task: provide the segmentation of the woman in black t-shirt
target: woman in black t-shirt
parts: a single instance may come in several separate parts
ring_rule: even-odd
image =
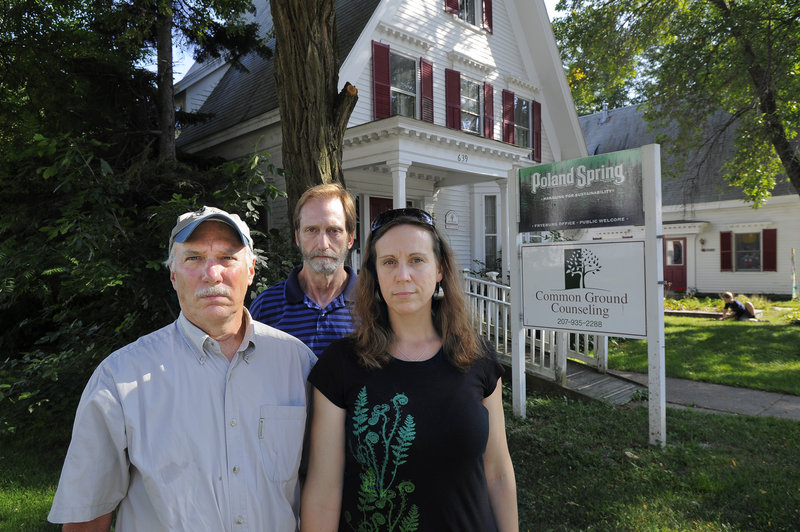
[[[314,387],[314,412],[311,426],[310,461],[301,503],[301,530],[505,531],[519,530],[514,473],[506,441],[500,381],[503,370],[493,350],[476,336],[469,319],[453,256],[427,212],[417,209],[395,209],[379,215],[373,222],[358,283],[354,312],[359,325],[353,336],[330,344],[310,374],[309,381]]]

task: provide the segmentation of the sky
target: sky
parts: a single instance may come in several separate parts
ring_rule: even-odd
[[[191,53],[185,52],[177,48],[176,47],[173,51],[174,68],[173,66],[173,77],[176,82],[183,78],[185,74],[194,62],[192,58]],[[555,6],[559,0],[544,0],[549,16],[552,19],[556,13],[555,10]]]
[[[560,0],[545,0],[545,4],[550,18],[552,21],[552,19],[556,13],[555,10],[555,6],[558,2]]]

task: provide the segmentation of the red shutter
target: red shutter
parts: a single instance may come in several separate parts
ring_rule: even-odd
[[[502,93],[503,129],[503,141],[509,143],[513,144],[514,140],[514,93],[504,89]]]
[[[532,159],[537,162],[542,162],[542,144],[541,121],[541,103],[536,101],[532,101],[532,138],[533,150]]]
[[[483,21],[482,28],[492,34],[492,0],[483,0],[483,7],[482,11],[483,15]]]
[[[732,250],[732,232],[728,231],[720,233],[720,271],[733,271]]]
[[[391,87],[389,57],[389,46],[372,40],[373,78],[373,99],[374,119],[377,120],[391,116]]]
[[[483,110],[484,118],[483,116],[484,126],[484,137],[490,139],[494,139],[494,112],[493,91],[493,87],[491,84],[484,82],[484,106]]]
[[[460,72],[446,68],[445,75],[446,116],[446,127],[454,129],[461,129],[460,83]]]
[[[445,0],[444,5],[445,12],[454,14],[459,15],[459,0]]]
[[[762,248],[763,256],[762,265],[763,263],[762,271],[777,271],[777,229],[764,229],[762,232]]]
[[[421,96],[421,120],[432,123],[434,119],[433,110],[433,64],[421,58],[420,61],[420,82]]]

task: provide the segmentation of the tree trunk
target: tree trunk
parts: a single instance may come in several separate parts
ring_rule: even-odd
[[[270,0],[275,36],[275,72],[282,131],[282,164],[287,173],[286,180],[290,224],[294,207],[302,192],[315,184],[337,182],[345,185],[342,169],[342,143],[348,120],[357,101],[357,89],[347,82],[341,92],[337,92],[339,67],[335,10],[335,0]]]
[[[175,117],[173,79],[172,32],[172,20],[171,7],[159,16],[157,30],[157,77],[158,87],[159,161],[174,161],[176,157],[175,136]]]

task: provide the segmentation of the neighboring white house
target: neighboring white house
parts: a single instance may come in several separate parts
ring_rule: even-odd
[[[500,255],[506,232],[505,211],[508,205],[508,182],[518,168],[586,156],[587,152],[544,3],[540,0],[337,0],[337,18],[340,53],[340,87],[349,80],[359,90],[359,99],[348,125],[342,152],[345,182],[358,201],[360,237],[365,235],[371,219],[386,208],[410,205],[431,210],[463,267],[472,268],[474,259],[491,265]],[[281,167],[281,134],[272,61],[249,55],[242,61],[248,71],[234,69],[220,62],[193,66],[176,88],[178,105],[212,115],[209,121],[184,129],[177,140],[183,151],[232,158],[248,155],[256,148],[271,153],[274,163]],[[267,0],[256,0],[256,18],[266,33],[272,24]],[[285,200],[274,204],[268,224],[286,223]],[[358,238],[354,260],[357,265],[362,238]]]
[[[733,131],[728,131],[709,149],[700,149],[689,157],[682,173],[676,177],[662,176],[662,218],[664,241],[664,275],[673,290],[712,294],[730,290],[735,293],[791,295],[793,286],[793,249],[800,251],[800,197],[785,177],[779,180],[770,199],[756,210],[747,202],[740,188],[729,185],[722,177],[722,166],[733,154]],[[657,134],[670,132],[649,131],[640,111],[635,105],[585,116],[579,119],[584,133],[589,155],[625,150],[653,143]],[[638,236],[634,227],[617,227],[590,232],[583,238],[614,238]],[[667,145],[661,145],[662,166],[668,165],[674,156]]]

